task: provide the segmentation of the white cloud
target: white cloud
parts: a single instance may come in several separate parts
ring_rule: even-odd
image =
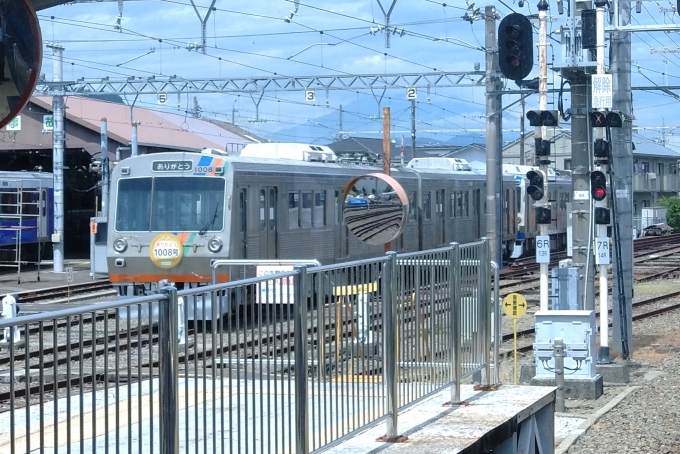
[[[406,36],[392,35],[390,48],[385,47],[385,31],[370,36],[369,29],[384,22],[383,14],[376,1],[358,0],[349,1],[335,0],[302,1],[291,23],[282,20],[296,7],[293,0],[252,0],[248,2],[230,2],[219,0],[207,23],[207,55],[186,49],[193,43],[201,44],[199,19],[188,0],[124,2],[122,16],[123,34],[113,30],[119,12],[117,2],[64,5],[39,12],[43,39],[61,41],[65,48],[66,74],[75,77],[176,75],[187,78],[204,78],[285,75],[364,74],[368,73],[427,72],[432,70],[469,71],[477,61],[484,68],[484,53],[466,46],[483,47],[485,34],[483,21],[467,22],[461,19],[467,8],[464,1],[447,2],[447,7],[423,0],[397,0],[391,16],[391,25],[406,31]],[[673,33],[644,33],[633,36],[633,58],[642,68],[642,74],[632,67],[633,85],[680,84],[680,78],[674,76],[680,68],[680,56],[676,54],[651,54],[649,49],[678,49],[680,39]],[[305,104],[302,87],[296,92],[268,92],[260,105],[260,116],[271,120],[266,123],[251,124],[260,131],[273,131],[328,114],[326,109]],[[485,88],[443,88],[431,87],[430,104],[423,104],[423,109],[442,110],[440,123],[471,123],[470,117],[484,112]],[[240,111],[236,118],[248,125],[246,119],[255,116],[253,100],[244,94],[196,95],[203,107],[230,120],[232,106],[237,98]],[[674,105],[654,109],[645,107],[668,103],[672,98],[637,91],[633,98],[642,113],[635,123],[651,125],[674,119]],[[364,97],[372,98],[371,92],[331,91],[327,96],[324,89],[318,89],[320,103],[336,108]],[[401,109],[402,90],[386,91],[384,102]],[[518,104],[506,111],[506,127],[513,129],[521,114]],[[643,11],[640,15],[633,13],[634,23],[653,24],[658,19]],[[524,9],[506,1],[515,11],[536,14],[536,1],[526,2]],[[204,18],[211,0],[194,0]],[[551,41],[555,62],[561,59],[559,43]],[[43,73],[51,75],[50,53],[46,52]],[[566,18],[554,11],[557,21],[550,24],[555,31]],[[537,108],[537,96],[527,98],[527,109]],[[493,2],[503,16],[511,11],[499,2]],[[550,70],[550,80],[557,89],[561,80]],[[516,100],[516,96],[507,95],[502,102],[507,105]],[[181,96],[183,106],[195,95]],[[269,99],[275,97],[287,101],[286,105]],[[381,0],[387,10],[393,0]],[[447,36],[453,38],[450,42],[434,40]],[[419,100],[425,102],[426,94],[421,90]],[[470,108],[459,115],[461,105]],[[665,16],[667,22],[679,16]],[[565,96],[565,107],[569,106],[569,96]],[[516,89],[511,81],[507,88]],[[121,67],[115,66],[132,59]]]

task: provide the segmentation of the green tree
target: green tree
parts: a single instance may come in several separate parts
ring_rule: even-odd
[[[680,197],[674,196],[660,199],[658,204],[667,208],[667,224],[671,227],[676,231],[680,231]]]

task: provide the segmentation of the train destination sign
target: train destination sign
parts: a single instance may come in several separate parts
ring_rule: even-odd
[[[345,188],[343,192],[343,216],[350,232],[363,242],[372,245],[383,245],[396,239],[404,230],[408,214],[409,204],[408,198],[403,188],[394,178],[382,173],[373,173],[352,179]]]
[[[173,160],[169,161],[153,161],[152,166],[152,170],[156,172],[177,171],[191,171],[193,165],[192,161],[182,161]]]

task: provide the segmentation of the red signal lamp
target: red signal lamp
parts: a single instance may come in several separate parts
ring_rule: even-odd
[[[601,187],[595,187],[592,192],[593,197],[596,201],[600,201],[604,199],[606,196],[606,192],[605,188]]]

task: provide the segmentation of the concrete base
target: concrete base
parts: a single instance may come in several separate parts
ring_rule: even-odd
[[[621,384],[629,383],[629,377],[628,364],[624,362],[614,362],[610,364],[597,364],[596,366],[598,374],[602,375],[604,383]]]
[[[568,399],[590,399],[594,400],[599,398],[603,393],[603,375],[597,374],[593,379],[587,379],[571,380],[565,375],[565,397]],[[554,379],[547,380],[545,379],[539,379],[535,378],[536,370],[535,364],[522,364],[520,371],[520,384],[535,386],[556,386]]]

